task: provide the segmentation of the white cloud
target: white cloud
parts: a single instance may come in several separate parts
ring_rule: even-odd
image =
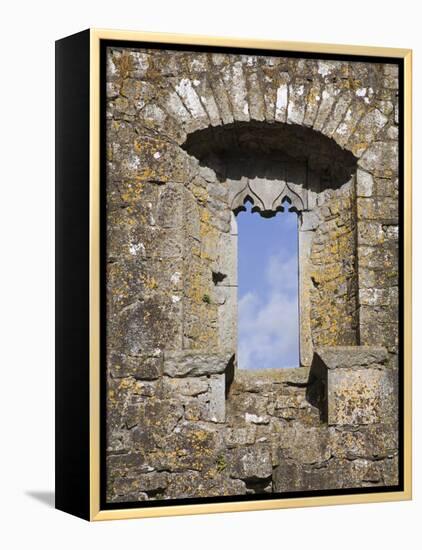
[[[270,257],[266,272],[266,280],[272,289],[278,289],[282,292],[297,292],[298,268],[297,258],[294,255],[286,259],[280,254]]]
[[[297,259],[295,255],[288,257],[280,253],[270,257],[265,270],[264,279],[267,285],[254,291],[241,296],[239,302],[239,340],[238,344],[239,360],[239,366],[243,369],[289,367],[299,366],[298,360],[298,327],[297,280],[298,276]]]

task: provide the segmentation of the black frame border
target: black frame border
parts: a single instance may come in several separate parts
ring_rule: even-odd
[[[138,41],[115,39],[100,39],[100,46],[100,223],[100,473],[100,510],[143,509],[198,504],[269,501],[273,500],[329,496],[400,492],[404,490],[404,321],[404,222],[405,218],[404,205],[404,139],[405,131],[403,114],[405,93],[404,58],[365,55],[335,54],[237,47],[214,46]],[[399,373],[398,390],[399,424],[399,484],[394,486],[317,490],[266,494],[175,499],[155,501],[110,503],[106,501],[106,319],[106,165],[105,161],[106,135],[106,54],[109,47],[136,49],[140,48],[192,52],[206,52],[232,54],[298,58],[392,64],[399,65],[399,111],[401,117],[399,123],[399,262],[398,278],[399,298]]]

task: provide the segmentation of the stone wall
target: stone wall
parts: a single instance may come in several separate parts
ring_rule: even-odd
[[[107,58],[107,501],[118,502],[392,485],[397,484],[397,326],[398,150],[397,69],[395,65],[138,49],[108,49]],[[295,369],[239,371],[236,364],[237,282],[235,214],[251,199],[255,210],[266,218],[287,207],[297,210],[299,227],[301,366]]]
[[[359,336],[358,329],[358,282],[356,229],[357,225],[355,203],[356,205],[355,183],[354,178],[339,190],[328,189],[320,193],[315,211],[319,217],[319,222],[312,240],[310,254],[311,276],[311,331],[314,347],[341,345],[357,345]]]

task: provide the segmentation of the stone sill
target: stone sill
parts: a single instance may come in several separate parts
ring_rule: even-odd
[[[327,369],[331,370],[341,368],[357,368],[383,366],[388,363],[389,356],[386,348],[370,346],[338,346],[334,347],[327,347],[316,349],[314,361],[320,359]]]

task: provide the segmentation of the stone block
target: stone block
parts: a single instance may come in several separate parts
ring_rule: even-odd
[[[306,110],[304,119],[302,123],[306,126],[312,127],[318,112],[320,100],[321,100],[321,85],[319,81],[313,81],[309,89],[307,98],[306,103]]]
[[[385,289],[381,288],[361,288],[359,291],[359,301],[361,305],[374,306],[388,306],[394,308],[394,316],[396,315],[396,311],[398,304],[398,287],[390,287]],[[393,316],[390,320],[396,320]]]
[[[217,270],[224,277],[219,284],[223,286],[237,286],[237,263],[238,265],[237,252],[238,247],[237,240],[237,235],[233,235],[228,233],[221,233],[219,237]]]
[[[394,420],[397,403],[396,398],[397,387],[395,372],[387,366],[388,354],[385,348],[359,346],[353,347],[327,348],[318,351],[318,356],[322,360],[325,371],[327,420],[329,425],[348,425],[355,426],[380,423],[388,423]]]
[[[216,457],[219,453],[219,440],[216,432],[212,429],[208,429],[204,423],[182,421],[166,439],[162,439],[160,447],[156,446],[153,453],[151,453],[149,463],[157,470],[164,470],[174,472],[192,471],[193,470],[200,471],[207,470],[215,464]]]
[[[253,71],[248,70],[246,74],[247,74],[247,79],[249,102],[250,116],[251,120],[265,121],[265,105],[263,93],[261,89],[259,77],[256,71],[252,70]]]
[[[364,114],[366,109],[363,103],[356,101],[352,101],[352,102],[347,110],[342,122],[338,126],[334,132],[333,137],[339,145],[343,147],[347,144],[349,140],[353,135],[358,121]]]
[[[155,295],[146,298],[141,302],[135,302],[123,309],[119,315],[112,318],[107,325],[107,339],[108,349],[116,352],[134,356],[165,347],[169,349],[179,349],[182,344],[182,316],[181,301],[173,302],[164,296]]]
[[[357,197],[371,197],[373,194],[374,184],[374,180],[371,174],[363,170],[358,169],[356,174],[357,192]]]
[[[398,324],[399,312],[397,306],[392,305],[388,306],[383,306],[379,305],[375,306],[371,305],[361,305],[359,311],[360,326],[363,327],[383,327],[388,330],[388,325],[393,324]],[[390,344],[394,344],[394,338],[391,338]],[[376,342],[375,338],[369,345],[370,345]],[[377,334],[377,330],[374,328],[374,333]]]
[[[139,474],[136,478],[120,477],[116,478],[113,484],[113,490],[118,495],[132,494],[141,492],[146,493],[152,492],[155,493],[161,493],[167,488],[167,473],[159,472],[153,472],[146,474]]]
[[[181,498],[227,496],[240,495],[245,494],[245,483],[236,479],[231,479],[224,475],[224,470],[221,474],[211,475],[208,478],[197,472],[178,473],[170,476],[168,488],[166,495],[171,498]]]
[[[234,63],[224,66],[221,71],[223,81],[230,99],[234,119],[238,121],[250,121],[247,88],[242,63],[239,61],[235,61]]]
[[[108,363],[111,375],[115,378],[122,378],[130,376],[140,380],[155,380],[161,377],[163,370],[163,361],[162,352],[158,349],[149,353],[143,353],[133,356],[128,356],[124,354],[114,353],[110,353],[110,358]]]
[[[177,93],[182,100],[184,104],[190,112],[193,118],[199,122],[203,122],[206,125],[209,121],[208,117],[204,109],[193,84],[189,78],[183,78],[177,81],[174,81],[174,86]]]
[[[163,228],[169,228],[173,229],[182,227],[184,219],[184,188],[181,184],[169,183],[162,189],[156,211],[156,221],[159,226]]]
[[[217,104],[210,85],[208,76],[203,72],[199,78],[194,80],[193,83],[195,87],[196,91],[199,96],[204,107],[208,115],[210,121],[213,126],[221,125],[221,119]]]
[[[347,460],[343,459],[331,459],[323,466],[303,465],[290,460],[284,460],[274,469],[273,480],[274,492],[278,493],[335,489],[362,487],[372,487],[383,484],[384,472],[391,472],[390,477],[393,482],[397,471],[393,464],[383,464],[387,462],[391,462],[391,458],[380,462],[366,459]]]
[[[221,78],[214,72],[210,77],[210,83],[217,107],[218,107],[220,117],[224,124],[228,124],[233,123],[234,120],[228,95],[223,82]]]
[[[295,425],[284,430],[279,442],[279,455],[281,459],[287,459],[306,464],[319,464],[323,463],[329,459],[331,455],[331,450],[329,444],[328,432],[324,427],[320,428],[311,427],[309,428],[298,423]]]
[[[351,346],[339,347],[328,347],[317,349],[317,355],[322,361],[326,368],[330,370],[341,368],[348,368],[386,365],[388,358],[388,353],[386,349],[382,347],[364,346]]]
[[[329,428],[329,435],[330,447],[332,455],[337,458],[345,458],[349,460],[354,460],[358,458],[369,458],[377,460],[395,456],[398,446],[398,427],[395,422],[390,424],[372,424],[351,428],[338,426]]]
[[[262,446],[245,447],[237,448],[228,451],[228,458],[227,460],[229,473],[231,477],[244,480],[255,480],[266,479],[270,477],[272,473],[272,464],[270,451],[268,447],[260,445]]]
[[[169,351],[164,353],[164,374],[171,377],[199,376],[223,373],[229,364],[232,354],[228,352],[224,353],[205,353],[201,351],[186,350],[184,351]]]
[[[388,177],[397,172],[398,168],[398,144],[395,142],[374,142],[366,151],[358,162],[359,166],[365,170],[379,177]]]
[[[353,97],[351,91],[345,90],[347,91],[341,93],[337,100],[332,112],[330,116],[327,120],[322,131],[323,134],[329,137],[331,137],[340,123],[342,122],[343,118],[347,111],[349,107]]]
[[[322,92],[321,97],[321,101],[319,109],[313,128],[317,131],[321,131],[328,117],[337,98],[339,91],[336,87],[331,84],[327,84]]]
[[[392,197],[380,197],[376,198],[357,198],[357,206],[358,220],[380,220],[389,224],[393,223],[398,224],[398,201]],[[375,242],[372,244],[379,244]]]
[[[307,91],[304,84],[300,82],[289,86],[289,97],[287,113],[287,122],[291,124],[302,124],[305,115]]]
[[[231,353],[235,353],[237,346],[237,309],[238,305],[237,303],[238,289],[234,286],[230,286],[224,287],[225,300],[223,304],[218,307],[218,325],[220,349],[231,351]]]
[[[360,335],[361,341],[367,345],[380,344],[384,345],[391,353],[398,353],[399,335],[399,327],[396,321],[380,323],[376,321],[376,314],[371,316],[373,321],[375,317],[376,324],[373,323],[367,324],[362,323],[360,327]]]
[[[220,423],[225,422],[226,414],[226,406],[225,383],[225,375],[223,374],[211,376],[208,381],[209,383],[209,390],[208,395],[209,399],[208,404],[208,415],[207,419],[212,422]]]
[[[286,122],[287,117],[289,82],[290,78],[289,74],[284,72],[279,74],[278,81],[278,87],[276,92],[275,103],[275,120],[281,122]],[[272,104],[271,99],[268,92],[266,92],[267,103]]]
[[[241,446],[251,445],[255,442],[256,432],[256,426],[246,426],[248,427],[236,428],[228,428],[225,432],[224,441],[228,449],[229,449]]]
[[[208,379],[205,377],[174,378],[164,377],[163,382],[165,386],[165,390],[169,395],[187,397],[195,397],[202,394],[207,393],[209,388]]]

